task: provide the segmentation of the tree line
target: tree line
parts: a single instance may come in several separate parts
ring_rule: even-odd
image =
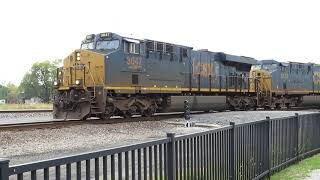
[[[55,60],[53,61],[43,61],[34,63],[30,69],[26,72],[20,84],[16,85],[12,83],[0,84],[0,99],[5,99],[9,103],[15,103],[22,102],[26,99],[28,99],[36,97],[40,98],[44,102],[50,102],[52,98],[53,83],[55,79],[56,75],[56,69],[61,65],[62,60]]]

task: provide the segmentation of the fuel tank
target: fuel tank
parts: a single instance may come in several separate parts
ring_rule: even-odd
[[[312,95],[308,95],[310,96],[303,96],[303,100],[302,105],[305,106],[320,106],[320,96]]]
[[[165,108],[164,106],[164,112],[179,112],[184,111],[184,101],[187,100],[191,110],[194,111],[201,111],[218,110],[222,110],[226,109],[226,96],[170,96],[167,101],[166,106]]]

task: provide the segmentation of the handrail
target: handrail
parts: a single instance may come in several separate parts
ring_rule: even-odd
[[[94,97],[96,97],[96,84],[94,79],[92,75],[90,65],[88,71],[93,83],[93,87],[94,91],[93,90],[94,94],[93,92]]]

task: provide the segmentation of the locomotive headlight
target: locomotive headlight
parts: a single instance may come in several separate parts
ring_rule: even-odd
[[[80,85],[80,80],[76,80],[75,83],[76,85]]]
[[[56,81],[54,81],[53,85],[56,86],[58,85],[58,82]]]
[[[80,58],[80,53],[78,51],[76,55],[77,57],[76,58],[79,62]]]

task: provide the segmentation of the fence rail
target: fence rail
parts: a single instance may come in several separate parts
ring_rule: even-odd
[[[34,180],[39,179],[49,180],[50,179],[88,179],[109,179],[113,180],[118,179],[132,180],[139,179],[161,180],[166,179],[173,180],[192,179],[225,179],[235,180],[258,179],[268,179],[272,173],[278,171],[299,160],[316,153],[320,151],[320,113],[313,114],[297,115],[289,117],[276,119],[267,118],[264,120],[241,124],[237,124],[232,123],[228,126],[221,128],[187,135],[175,136],[174,134],[168,133],[166,138],[159,139],[152,141],[71,156],[19,165],[9,166],[9,159],[0,159],[0,180],[8,180],[15,179],[19,180],[28,179]]]

